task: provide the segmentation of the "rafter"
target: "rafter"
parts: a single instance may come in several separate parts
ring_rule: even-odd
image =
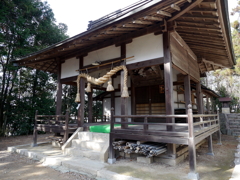
[[[146,16],[143,18],[147,20],[158,21],[162,21],[163,19],[163,18],[151,16]]]
[[[172,5],[170,7],[175,10],[180,11],[181,9],[178,5],[174,4],[170,4]]]
[[[169,17],[172,17],[171,13],[169,13],[165,11],[160,10],[156,12],[158,13],[157,14]]]
[[[133,22],[131,23],[137,24],[150,25],[154,23],[147,21],[145,21],[137,20],[133,20]]]

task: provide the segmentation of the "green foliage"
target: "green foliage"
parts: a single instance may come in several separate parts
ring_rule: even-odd
[[[42,114],[55,114],[55,99],[54,95],[56,88],[54,75],[36,70],[25,68],[15,67],[12,62],[28,54],[44,48],[68,37],[66,34],[67,26],[62,23],[56,26],[53,12],[47,3],[37,0],[1,0],[0,3],[0,82],[0,132],[5,132],[9,134],[30,134],[34,116],[36,109]]]

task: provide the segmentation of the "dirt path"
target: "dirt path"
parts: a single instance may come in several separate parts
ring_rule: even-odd
[[[6,151],[7,147],[12,146],[26,144],[30,144],[32,136],[20,136],[16,137],[0,138],[0,180],[32,180],[36,179],[53,180],[66,180],[91,179],[86,176],[76,173],[70,172],[62,173],[51,168],[42,166],[40,162],[35,162],[17,154],[12,154]],[[200,174],[201,180],[227,180],[231,177],[234,166],[234,152],[236,149],[238,143],[234,137],[222,135],[222,141],[223,145],[217,145],[215,139],[213,142],[213,147],[215,156],[206,155],[208,148],[206,144],[197,150],[197,172]],[[171,167],[166,165],[160,164],[142,165],[136,162],[135,166],[139,166],[139,172],[135,170],[131,167],[129,167],[131,160],[124,159],[117,162],[116,165],[109,166],[109,170],[116,172],[120,174],[128,175],[148,180],[158,179],[165,180],[179,180],[177,174],[187,174],[189,172],[188,159],[187,159],[182,163],[175,167]],[[45,138],[49,135],[39,135],[39,139],[38,142],[47,140]],[[123,167],[121,168],[116,168],[117,164]],[[167,171],[170,174],[166,175]],[[161,174],[163,171],[165,175]],[[146,170],[145,168],[151,168]],[[158,176],[154,176],[155,173]]]
[[[7,147],[12,146],[19,145],[28,144],[32,141],[32,136],[19,136],[15,137],[11,137],[5,138],[0,137],[0,179],[3,180],[94,180],[84,175],[77,173],[70,172],[62,173],[58,171],[51,168],[42,166],[43,165],[39,162],[31,160],[18,154],[12,154],[6,151]],[[45,138],[50,135],[40,135],[37,137],[39,137],[38,142],[45,141],[47,140]]]

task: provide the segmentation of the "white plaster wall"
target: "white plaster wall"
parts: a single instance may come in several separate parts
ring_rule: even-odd
[[[119,85],[118,87],[119,83],[121,87],[121,83],[120,78],[121,80],[120,76],[116,76],[118,77],[114,78],[114,88],[117,89],[118,89]],[[129,89],[131,86],[131,79],[129,75],[127,78],[127,85]]]
[[[115,45],[111,45],[113,46],[109,46],[95,51],[90,52],[85,58],[84,56],[84,60],[83,64],[84,66],[89,65],[96,61],[102,61],[111,59],[120,57],[121,56],[120,53],[120,45],[119,47],[115,47]]]
[[[74,57],[75,58],[73,58],[66,60],[63,64],[62,62],[61,69],[61,79],[69,77],[78,75],[78,71],[75,70],[79,69],[79,60]]]
[[[128,60],[127,59],[127,64],[130,64],[142,61],[163,57],[163,42],[162,35],[157,35],[157,36],[153,33],[151,34],[150,34],[133,39],[133,42],[131,43],[126,45],[126,57],[129,57],[133,56],[135,57]]]

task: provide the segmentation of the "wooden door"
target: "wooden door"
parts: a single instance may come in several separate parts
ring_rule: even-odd
[[[135,108],[136,115],[156,115],[165,114],[165,94],[160,91],[160,87],[158,85],[156,86],[150,86],[140,87],[136,87],[135,91],[136,95],[136,104]]]

